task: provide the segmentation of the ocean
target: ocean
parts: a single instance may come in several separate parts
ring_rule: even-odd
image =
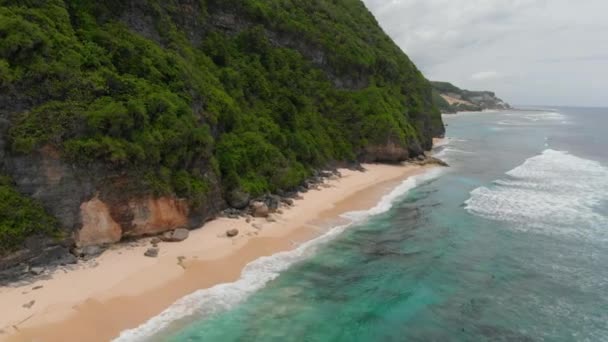
[[[433,152],[452,166],[408,179],[369,211],[346,214],[355,221],[349,227],[336,227],[327,234],[290,251],[260,259],[247,266],[240,281],[192,293],[142,326],[123,333],[118,341],[454,341],[608,341],[608,133],[608,109],[578,108],[533,109],[520,111],[472,113],[445,116],[448,140]]]

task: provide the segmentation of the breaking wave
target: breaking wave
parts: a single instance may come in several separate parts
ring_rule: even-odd
[[[577,157],[566,152],[548,149],[539,155],[528,159],[523,164],[508,172],[508,177],[494,182],[491,186],[477,188],[471,192],[471,196],[466,202],[466,209],[471,213],[485,218],[512,223],[514,228],[522,230],[534,230],[552,234],[557,233],[571,234],[576,236],[597,238],[606,234],[608,225],[608,218],[597,212],[598,207],[608,200],[608,169],[598,162]]]

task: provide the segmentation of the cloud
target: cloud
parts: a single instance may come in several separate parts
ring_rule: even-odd
[[[544,104],[581,104],[608,105],[608,100],[602,95],[608,92],[608,78],[599,79],[598,75],[608,75],[608,25],[604,17],[608,10],[608,0],[588,0],[577,2],[564,0],[363,0],[387,33],[410,57],[429,79],[449,81],[464,88],[476,88],[483,80],[483,86],[512,102]],[[521,90],[526,87],[534,87],[526,91]]]
[[[499,78],[502,76],[499,72],[495,71],[480,71],[482,72],[478,72],[471,75],[471,79],[477,81],[481,81],[495,79]]]

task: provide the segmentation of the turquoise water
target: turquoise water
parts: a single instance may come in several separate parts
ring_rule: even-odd
[[[447,117],[449,142],[435,152],[451,164],[451,168],[419,180],[417,186],[394,201],[392,209],[353,225],[340,234],[295,257],[281,256],[251,270],[242,284],[203,293],[181,306],[190,305],[186,314],[152,337],[144,335],[146,330],[134,330],[130,336],[143,336],[144,340],[193,341],[582,341],[608,341],[608,153],[608,138],[603,131],[608,125],[608,110],[564,108],[559,110],[500,113],[465,114]],[[266,273],[269,264],[287,258],[292,260]],[[262,281],[256,282],[256,274],[273,274]],[[165,321],[172,319],[170,313],[180,307],[167,311]],[[248,283],[259,291],[247,291]]]

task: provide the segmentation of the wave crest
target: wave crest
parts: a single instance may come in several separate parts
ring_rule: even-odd
[[[608,226],[608,218],[594,211],[603,202],[608,201],[608,169],[598,162],[577,157],[568,153],[549,149],[537,156],[528,159],[523,164],[508,172],[508,178],[495,181],[491,186],[477,188],[471,192],[471,196],[466,202],[466,208],[470,213],[490,219],[514,223],[516,228],[527,230],[533,228],[539,229],[552,233],[566,233],[586,236],[590,231],[584,228],[602,229]]]

